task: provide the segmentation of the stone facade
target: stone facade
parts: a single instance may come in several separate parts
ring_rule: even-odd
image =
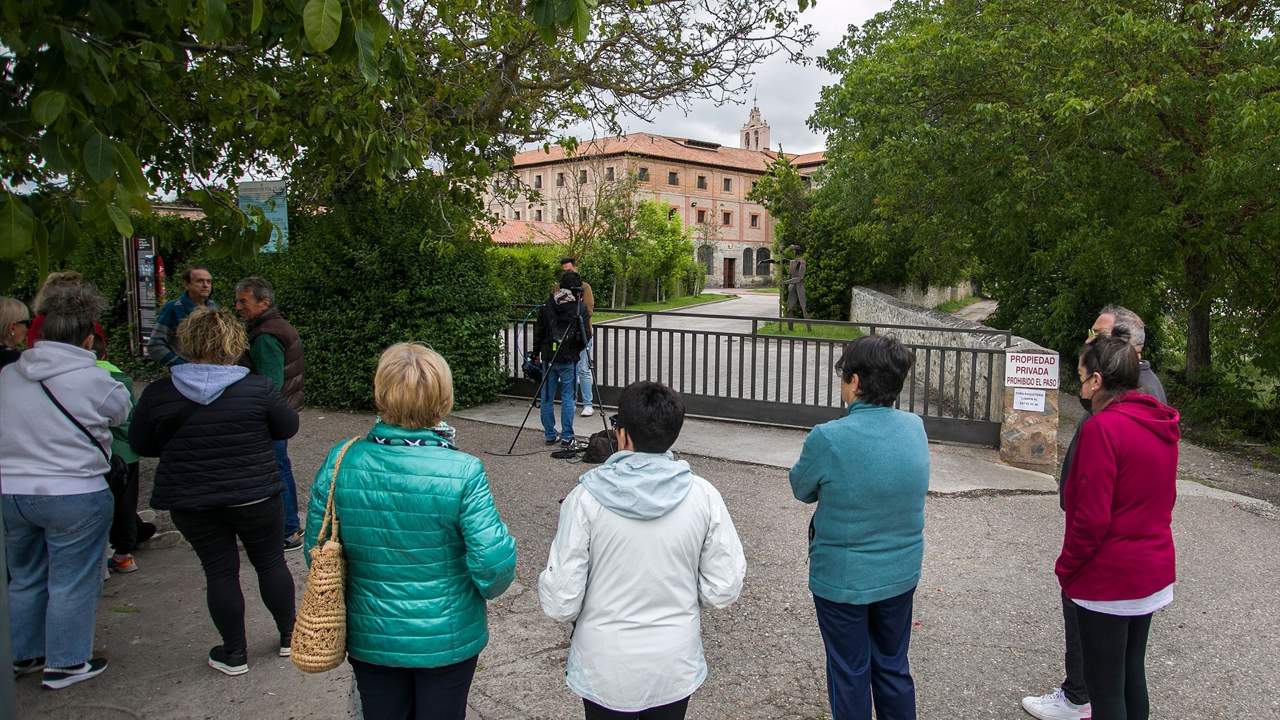
[[[743,147],[733,148],[697,140],[639,133],[585,143],[572,154],[558,148],[517,154],[511,174],[497,182],[507,183],[505,194],[494,187],[485,199],[489,210],[500,222],[522,223],[520,237],[537,242],[564,242],[574,236],[574,225],[587,226],[594,221],[595,199],[630,176],[637,178],[637,198],[664,201],[693,235],[696,259],[706,267],[708,287],[737,287],[773,283],[773,266],[759,264],[760,255],[771,257],[775,223],[765,208],[747,198],[756,181],[779,156],[769,148],[769,129],[756,106],[742,129]],[[825,160],[820,152],[790,158],[802,174],[811,175]],[[513,235],[499,231],[495,238]]]

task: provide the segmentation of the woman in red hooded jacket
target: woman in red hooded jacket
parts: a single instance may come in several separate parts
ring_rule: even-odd
[[[1152,614],[1172,602],[1175,573],[1175,553],[1170,521],[1176,497],[1176,475],[1179,433],[1177,411],[1136,390],[1139,383],[1139,357],[1125,339],[1101,336],[1085,348],[1080,357],[1081,397],[1091,404],[1093,415],[1082,425],[1075,459],[1065,486],[1066,528],[1062,551],[1055,570],[1063,591],[1077,606],[1083,654],[1085,678],[1092,704],[1092,720],[1146,720],[1150,713],[1145,673],[1145,655]]]

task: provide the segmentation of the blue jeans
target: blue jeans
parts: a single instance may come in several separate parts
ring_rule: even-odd
[[[561,429],[560,440],[572,441],[574,437],[573,423],[576,409],[576,363],[567,362],[543,365],[546,376],[542,391],[540,412],[546,440],[551,441],[557,439],[555,420],[554,400],[558,389],[561,402]]]
[[[114,498],[108,488],[95,492],[63,496],[3,495],[6,555],[10,575],[8,592],[13,660],[19,661],[45,657],[47,666],[54,668],[74,668],[90,659],[93,648],[97,604],[103,590],[104,554],[113,515]]]
[[[592,407],[593,403],[592,377],[589,358],[592,348],[593,340],[589,340],[586,346],[581,352],[576,368],[577,380],[580,390],[584,407]]]
[[[814,597],[820,629],[827,655],[828,690],[833,720],[871,720],[873,697],[877,720],[916,720],[915,686],[910,673],[908,658],[914,588],[901,595],[865,605],[845,604]]]
[[[279,473],[284,486],[284,490],[282,495],[284,519],[284,536],[287,538],[296,533],[300,528],[300,522],[298,513],[296,485],[288,452],[288,440],[278,440],[273,442]]]

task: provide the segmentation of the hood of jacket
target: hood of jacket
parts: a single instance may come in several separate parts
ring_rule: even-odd
[[[202,405],[208,405],[217,399],[227,387],[249,375],[248,368],[236,365],[221,365],[186,363],[171,367],[171,376],[174,387],[186,398]]]
[[[661,454],[620,451],[612,455],[604,464],[582,475],[579,481],[596,500],[613,512],[627,518],[646,520],[662,517],[681,503],[688,494],[694,476],[687,462],[675,459],[670,451]]]
[[[96,366],[97,358],[93,352],[67,343],[42,340],[37,342],[28,350],[22,353],[17,365],[18,371],[28,379],[38,383],[63,374]]]
[[[1148,394],[1134,391],[1126,393],[1110,402],[1105,408],[1103,412],[1115,412],[1125,415],[1149,430],[1157,439],[1167,443],[1176,444],[1180,437],[1179,421],[1180,416],[1177,410],[1164,404]]]

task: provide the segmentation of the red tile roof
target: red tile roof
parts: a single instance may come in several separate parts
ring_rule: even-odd
[[[552,164],[575,158],[630,155],[760,173],[764,173],[779,154],[774,150],[759,151],[736,148],[677,137],[664,136],[641,132],[592,140],[581,143],[571,156],[562,146],[552,145],[547,152],[540,148],[519,153],[514,157],[514,168],[524,168]],[[798,166],[824,163],[824,152],[793,156],[793,163]]]
[[[564,241],[567,236],[566,228],[561,224],[557,223],[519,220],[502,220],[492,236],[493,242],[498,245],[509,246],[525,244],[556,244]]]

